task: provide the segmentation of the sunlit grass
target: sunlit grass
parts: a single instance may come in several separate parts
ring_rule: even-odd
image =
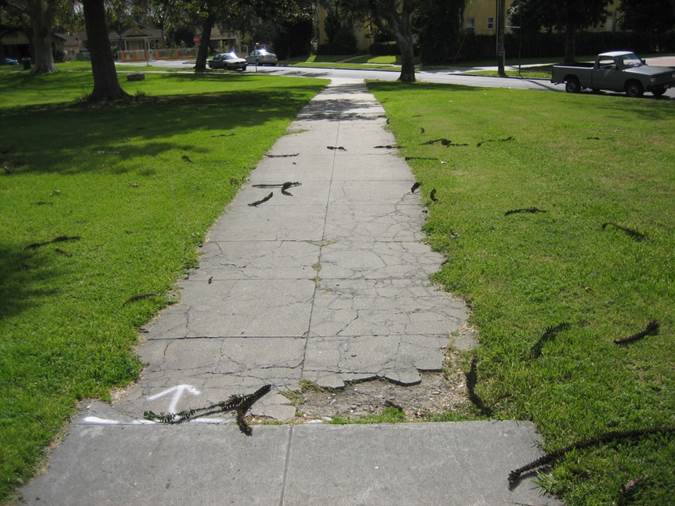
[[[675,107],[674,101],[501,89],[483,89],[423,84],[408,86],[390,83],[370,83],[370,88],[385,107],[391,127],[406,156],[438,158],[410,161],[430,208],[426,231],[431,244],[450,258],[435,278],[446,288],[467,298],[473,310],[472,322],[479,332],[477,391],[500,418],[533,420],[544,436],[546,449],[553,450],[604,431],[675,425],[674,367],[675,247]],[[598,449],[573,452],[542,481],[548,490],[562,495],[569,505],[614,504],[620,487],[633,478],[647,476],[647,483],[636,492],[635,504],[663,505],[670,503],[675,482],[672,463],[675,453],[672,437],[651,437],[638,442],[607,445]],[[643,329],[651,318],[661,322],[660,334],[621,348],[612,341]],[[529,351],[547,327],[568,321],[572,326],[545,345],[540,358],[532,359]],[[614,227],[601,228],[609,221],[646,233],[647,239],[639,242]],[[443,137],[465,146],[420,145],[425,141]],[[510,209],[536,207],[547,212],[504,215]],[[428,199],[435,187],[437,203]]]

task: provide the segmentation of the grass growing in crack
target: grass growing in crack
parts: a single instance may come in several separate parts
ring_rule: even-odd
[[[304,397],[300,391],[290,390],[284,390],[280,392],[285,398],[289,400],[290,404],[296,408],[304,403]]]
[[[324,392],[327,390],[316,383],[310,380],[303,378],[299,380],[300,392]]]
[[[546,450],[554,450],[610,430],[626,430],[672,425],[675,419],[674,324],[675,179],[675,101],[516,90],[483,89],[424,84],[410,85],[371,82],[369,86],[384,106],[398,144],[402,144],[425,197],[433,187],[444,197],[430,208],[426,231],[431,245],[451,258],[435,277],[446,288],[472,301],[473,323],[480,331],[478,393],[500,418],[532,419],[544,436]],[[548,490],[562,496],[569,505],[612,504],[621,486],[637,476],[650,476],[649,484],[636,491],[636,503],[652,505],[668,504],[674,484],[672,466],[675,444],[671,436],[629,443],[617,442],[602,447],[574,450],[541,481]],[[539,359],[530,360],[530,351],[546,328],[565,321],[574,323],[564,336],[547,342]],[[475,146],[480,140],[511,137],[515,140],[448,152],[444,146],[419,146],[425,140],[443,137]],[[622,348],[612,343],[615,338],[632,334],[652,320],[660,321],[660,333]],[[601,224],[611,221],[644,233],[649,239],[637,242],[618,229],[601,230]],[[503,215],[506,209],[534,207],[546,209],[548,213]]]
[[[0,173],[0,500],[29,477],[43,450],[74,410],[76,400],[88,397],[108,398],[110,387],[124,385],[135,378],[140,367],[131,349],[136,340],[136,330],[166,302],[164,297],[143,298],[125,305],[125,301],[138,294],[167,294],[183,269],[195,264],[195,252],[207,229],[239,188],[230,181],[242,181],[306,102],[322,87],[323,81],[259,76],[148,75],[141,83],[122,83],[129,93],[140,89],[149,96],[139,101],[92,107],[75,104],[74,98],[91,90],[90,72],[60,72],[42,77],[2,71],[0,75],[0,162],[13,166],[10,174]],[[45,242],[59,236],[78,236],[82,239],[26,250],[28,244]]]
[[[343,425],[348,424],[364,424],[387,423],[402,423],[407,421],[405,413],[400,409],[393,407],[385,407],[380,414],[369,415],[358,417],[334,416],[331,420],[331,424]]]

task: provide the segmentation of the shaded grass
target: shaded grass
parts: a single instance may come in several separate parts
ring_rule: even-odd
[[[0,74],[0,287],[0,500],[30,476],[44,449],[73,412],[76,400],[89,397],[108,399],[111,386],[123,386],[136,377],[140,366],[131,350],[136,340],[136,330],[171,299],[166,295],[181,272],[195,263],[195,252],[206,231],[252,169],[301,108],[323,85],[324,81],[264,76],[148,76],[145,82],[126,86],[128,91],[141,90],[152,97],[128,103],[93,107],[72,102],[92,83],[89,73],[62,72],[41,77]],[[82,237],[79,241],[55,243],[34,249],[25,249],[31,243],[47,241],[61,235]],[[161,296],[124,304],[130,297],[142,293],[157,293]]]
[[[431,204],[426,229],[430,243],[451,259],[435,277],[446,288],[469,299],[473,308],[472,322],[480,331],[478,392],[497,417],[535,420],[550,451],[606,431],[675,425],[673,310],[675,299],[673,262],[675,253],[675,104],[671,101],[516,90],[480,89],[424,84],[406,86],[390,83],[369,83],[370,88],[385,107],[392,128],[406,156],[436,157],[440,160],[411,160],[425,199],[436,187],[438,202]],[[639,476],[649,476],[649,485],[637,491],[636,504],[667,505],[675,483],[673,465],[675,442],[669,437],[653,436],[640,441],[572,452],[541,481],[548,490],[562,496],[570,505],[613,504],[622,485]],[[651,318],[661,322],[661,333],[622,348],[612,340],[640,331]],[[529,352],[546,328],[567,320],[572,327],[544,345],[539,359],[532,359]],[[600,227],[609,220],[644,232],[649,239],[638,243],[620,231]],[[419,146],[423,141],[444,136],[470,147]],[[547,213],[504,216],[506,210],[536,206]],[[488,143],[476,148],[478,141],[512,136],[515,141]]]
[[[91,72],[79,68],[83,62],[74,62],[78,64],[74,69],[67,68],[50,74],[37,77],[26,71],[8,71],[0,72],[0,109],[30,105],[63,103],[85,98],[91,92],[93,85]],[[200,75],[189,73],[164,72],[160,74],[147,74],[144,81],[126,82],[124,73],[119,74],[120,82],[127,93],[132,94],[163,95],[216,93],[229,90],[226,88],[217,88],[218,83],[238,83],[239,91],[258,88],[267,76],[261,76],[231,72],[210,72]],[[146,68],[130,66],[127,71],[141,72]],[[302,87],[297,80],[291,81]],[[162,68],[153,70],[167,70]]]

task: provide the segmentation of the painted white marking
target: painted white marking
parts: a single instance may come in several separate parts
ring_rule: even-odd
[[[228,422],[224,419],[220,418],[197,418],[189,421],[189,423],[213,424],[219,424],[226,423]]]
[[[84,422],[94,424],[113,425],[120,424],[120,422],[116,420],[107,419],[101,418],[94,416],[88,416],[83,419]]]
[[[102,418],[94,416],[88,416],[83,419],[83,422],[88,424],[103,425],[119,425],[124,423],[128,423],[132,425],[161,425],[154,421],[142,419],[136,419],[129,422],[123,422],[116,420]],[[188,421],[188,423],[209,424],[217,424],[230,423],[231,421],[221,418],[197,418]]]
[[[179,401],[185,391],[196,396],[202,394],[199,390],[193,386],[188,384],[180,384],[148,397],[147,400],[152,401],[173,393],[168,409],[168,413],[176,413],[176,409]]]

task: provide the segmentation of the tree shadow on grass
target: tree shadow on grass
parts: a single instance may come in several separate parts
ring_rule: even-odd
[[[50,281],[58,275],[55,268],[51,263],[49,254],[28,252],[23,247],[0,243],[0,321],[21,312],[26,309],[40,304],[41,299],[53,296],[57,291],[52,288],[44,288],[40,286],[53,285]]]
[[[620,95],[608,95],[606,101],[603,101],[602,105],[596,103],[596,107],[608,112],[616,113],[614,117],[622,121],[630,120],[631,115],[641,119],[656,121],[675,118],[675,99],[668,97],[655,98],[653,97],[645,97],[641,99],[635,99]],[[659,129],[658,124],[654,124],[655,129]]]
[[[252,127],[281,119],[292,120],[307,101],[307,92],[316,91],[321,87],[305,85],[268,89],[151,97],[100,106],[91,106],[76,103],[19,107],[0,110],[0,153],[21,162],[13,173],[57,172],[68,174],[106,169],[106,165],[139,156],[156,156],[167,150],[180,150],[187,154],[208,152],[213,133],[240,127]],[[196,145],[172,142],[171,136],[200,132],[205,138]]]
[[[369,81],[367,84],[369,90],[374,91],[389,92],[412,91],[432,91],[455,92],[485,91],[485,88],[476,87],[451,84],[431,83],[422,82],[410,83],[403,83],[396,81]]]

